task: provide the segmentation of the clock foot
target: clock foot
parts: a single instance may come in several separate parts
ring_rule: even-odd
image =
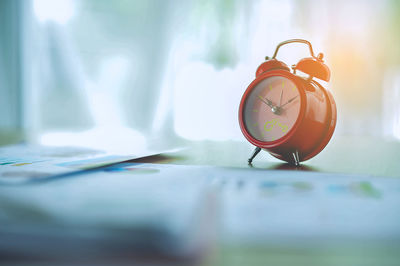
[[[251,156],[248,160],[248,163],[251,164],[253,160],[261,150],[261,148],[257,147],[256,147]]]
[[[292,153],[292,154],[294,161],[295,166],[299,166],[300,165],[299,154],[298,156],[298,152],[296,149],[296,151]]]

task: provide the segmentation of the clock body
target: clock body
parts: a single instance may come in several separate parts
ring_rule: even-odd
[[[241,100],[239,108],[239,122],[241,130],[247,140],[254,145],[267,151],[276,158],[292,163],[296,162],[296,155],[299,162],[304,161],[313,157],[323,150],[331,138],[336,125],[336,107],[332,95],[317,82],[311,79],[305,79],[290,72],[286,69],[277,69],[258,73],[255,80],[248,86]]]

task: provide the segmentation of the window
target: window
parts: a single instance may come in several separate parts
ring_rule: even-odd
[[[144,145],[150,142],[175,142],[181,140],[233,140],[244,141],[237,122],[237,110],[242,93],[254,77],[254,72],[266,55],[271,55],[279,42],[293,38],[303,38],[312,42],[315,51],[324,53],[326,62],[333,74],[329,86],[335,97],[338,107],[337,135],[356,135],[400,137],[400,81],[399,15],[400,5],[395,1],[300,1],[286,0],[282,1],[196,0],[190,1],[160,0],[138,1],[121,0],[113,1],[91,0],[34,0],[30,1],[2,1],[2,5],[18,2],[19,16],[9,14],[9,18],[22,25],[21,38],[13,38],[14,42],[21,41],[21,73],[13,78],[20,79],[24,94],[11,95],[7,88],[14,87],[18,89],[18,84],[9,84],[1,78],[3,100],[17,98],[24,108],[23,120],[30,139],[49,144],[109,145],[113,147],[117,144]],[[307,56],[308,50],[300,45],[281,49],[279,58],[290,65]],[[2,38],[0,58],[12,54],[4,50],[6,41]],[[0,70],[0,78],[10,72],[2,63]],[[0,121],[5,124],[8,118],[2,114]],[[3,35],[9,35],[2,24]],[[6,110],[16,109],[19,105],[14,105]],[[18,121],[18,114],[10,119]]]

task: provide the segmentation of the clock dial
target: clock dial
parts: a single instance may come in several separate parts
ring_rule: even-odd
[[[245,102],[243,114],[244,124],[249,134],[257,140],[267,142],[274,141],[281,138],[287,134],[295,124],[300,112],[300,103],[301,99],[299,91],[294,82],[284,77],[275,76],[264,79],[255,86],[248,95]]]

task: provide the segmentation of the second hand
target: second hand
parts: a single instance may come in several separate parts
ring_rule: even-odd
[[[290,103],[300,95],[298,95],[290,99],[285,103],[283,105],[279,106],[280,108]]]

